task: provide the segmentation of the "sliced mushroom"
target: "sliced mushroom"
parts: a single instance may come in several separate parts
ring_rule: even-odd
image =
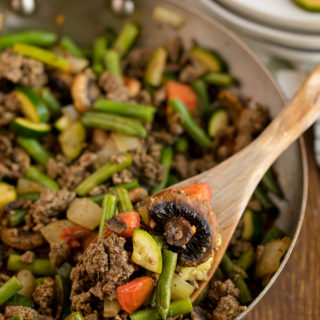
[[[28,232],[20,229],[14,228],[2,228],[1,231],[1,240],[6,244],[11,247],[22,250],[31,250],[36,248],[39,247],[45,243],[45,241],[41,234],[42,233]]]
[[[181,262],[185,265],[190,266],[195,266],[207,260],[217,246],[218,242],[219,234],[218,226],[214,212],[206,203],[200,201],[193,197],[188,195],[182,191],[173,189],[169,189],[161,192],[141,202],[138,207],[139,212],[148,226],[156,232],[164,234],[171,250],[179,253]]]
[[[99,90],[97,85],[95,81],[95,76],[91,70],[88,69],[83,72],[78,74],[75,78],[71,88],[71,92],[75,108],[80,112],[85,112],[89,110],[92,106],[93,102],[98,98],[99,94]]]
[[[112,218],[108,220],[107,220],[105,224],[106,226],[109,230],[118,234],[122,233],[126,228],[127,227],[126,223],[122,221],[117,217],[116,216]]]

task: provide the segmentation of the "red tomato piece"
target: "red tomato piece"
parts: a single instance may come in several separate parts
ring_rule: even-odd
[[[81,241],[90,234],[91,234],[91,231],[83,227],[79,226],[75,226],[71,227],[63,228],[59,236],[61,238],[60,239],[64,240],[68,244],[70,248],[74,248],[82,246],[81,245]]]
[[[143,277],[137,278],[124,285],[119,286],[117,289],[117,297],[120,304],[123,310],[130,314],[136,311],[148,298],[152,292],[154,284],[154,280],[150,277],[145,276]]]
[[[211,198],[212,192],[210,187],[209,184],[205,183],[197,183],[199,184],[194,184],[180,188],[178,189],[182,190],[189,195],[194,197],[201,201],[206,201],[209,203],[211,202]]]

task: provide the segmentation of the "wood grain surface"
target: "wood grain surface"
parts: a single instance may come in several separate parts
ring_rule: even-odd
[[[305,135],[305,140],[307,144],[309,171],[309,185],[308,200],[305,218],[300,235],[295,248],[286,266],[274,285],[262,300],[246,318],[246,320],[311,320],[320,319],[320,179],[320,172],[315,162],[312,147],[312,134],[310,130]]]

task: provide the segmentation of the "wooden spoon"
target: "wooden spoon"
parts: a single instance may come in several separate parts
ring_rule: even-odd
[[[215,255],[214,261],[208,275],[208,279],[200,284],[198,289],[194,292],[191,298],[194,301],[210,280],[219,264],[228,246],[230,240],[252,194],[266,171],[282,152],[286,149],[306,130],[320,117],[320,64],[309,77],[291,102],[286,106],[257,139],[253,141],[250,145],[217,166],[198,175],[183,181],[175,186],[179,187],[201,182],[209,184],[212,190],[212,195],[211,204],[216,214],[220,228],[223,242],[221,246]]]

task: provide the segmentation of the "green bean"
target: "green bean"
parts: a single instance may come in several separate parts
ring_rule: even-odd
[[[97,99],[93,106],[93,109],[99,111],[108,113],[121,115],[130,117],[137,118],[150,122],[152,122],[154,117],[155,109],[153,106],[145,105],[138,105],[130,103],[124,102],[119,102],[110,100],[102,99]]]
[[[26,173],[26,177],[31,180],[36,182],[50,189],[57,190],[59,189],[59,185],[52,179],[50,178],[46,175],[40,170],[36,167],[34,166],[30,166],[27,171]]]
[[[105,195],[103,200],[102,209],[102,215],[99,228],[99,236],[101,236],[105,227],[105,221],[109,220],[110,219],[116,214],[116,210],[117,200],[116,196],[112,195]]]
[[[173,174],[169,174],[168,180],[167,183],[167,187],[169,187],[176,184],[180,181],[178,177],[177,176]]]
[[[13,213],[9,213],[7,216],[10,226],[13,227],[17,226],[21,224],[25,221],[25,216],[27,215],[28,211],[29,210],[17,209],[19,210],[15,210]]]
[[[231,86],[235,84],[235,80],[234,79],[230,74],[217,72],[215,73],[211,73],[207,74],[204,78],[205,81],[211,84],[218,86],[223,86],[227,87]]]
[[[168,180],[169,175],[172,162],[173,158],[173,152],[171,147],[164,147],[161,153],[160,162],[160,163],[164,168],[165,170],[163,179],[160,184],[159,184],[155,187],[152,189],[151,193],[154,194],[162,190],[166,187]]]
[[[265,174],[262,179],[261,182],[262,186],[264,186],[266,190],[267,190],[281,198],[283,198],[283,193],[276,179],[275,178],[271,169],[269,169]]]
[[[175,112],[179,113],[182,117],[181,125],[194,141],[200,145],[203,149],[210,147],[211,143],[211,141],[202,128],[196,124],[194,120],[185,106],[179,99],[174,99],[169,101],[170,106],[172,107]]]
[[[132,23],[127,23],[123,28],[116,39],[113,45],[113,49],[117,51],[119,54],[121,58],[126,55],[126,54],[134,42],[138,35],[139,31],[136,25]]]
[[[20,306],[33,308],[34,306],[34,301],[18,293],[17,292],[14,296],[7,301],[6,305]]]
[[[283,237],[286,234],[276,226],[272,226],[272,227],[268,229],[265,235],[262,240],[262,245],[266,245],[269,242],[274,239],[278,239]]]
[[[259,186],[255,189],[253,195],[257,201],[258,200],[261,203],[264,208],[268,210],[269,209],[273,208],[273,206],[274,206],[272,202],[264,190]]]
[[[49,88],[48,88],[45,87],[40,90],[40,95],[42,99],[45,103],[47,107],[51,113],[54,117],[58,117],[61,113],[61,105],[60,103],[52,93]]]
[[[105,52],[107,45],[107,39],[104,37],[100,37],[98,38],[97,38],[94,44],[93,53],[93,57],[92,68],[95,73],[99,74],[104,70],[103,63],[104,52]]]
[[[21,320],[23,319],[19,316],[15,316],[8,319],[9,320]]]
[[[64,36],[60,41],[60,47],[64,50],[68,51],[69,52],[75,56],[79,58],[80,58],[84,59],[85,57],[83,53],[79,47],[68,37]]]
[[[147,65],[145,72],[144,79],[147,84],[151,86],[155,87],[159,86],[162,82],[162,78],[167,58],[167,54],[166,50],[162,47],[158,47],[153,53]]]
[[[181,137],[176,141],[175,146],[175,151],[179,153],[185,153],[187,152],[189,148],[189,144],[188,140],[184,137]]]
[[[168,250],[164,250],[162,255],[163,259],[163,268],[158,281],[156,292],[156,308],[162,319],[166,319],[168,315],[170,304],[171,296],[171,292],[172,282],[177,262],[177,257],[178,257],[177,253],[172,252]]]
[[[85,58],[89,60],[92,60],[93,54],[93,49],[91,48],[86,47],[84,48],[80,48],[81,52],[84,57]]]
[[[57,35],[55,33],[42,31],[23,31],[23,32],[1,35],[0,38],[0,50],[2,50],[12,46],[17,43],[23,43],[37,45],[47,47],[54,45],[57,39]]]
[[[227,277],[232,279],[234,277],[235,273],[233,264],[231,260],[228,256],[229,255],[225,254],[224,255],[220,263],[220,266],[219,266],[223,272]]]
[[[206,82],[201,79],[197,79],[197,80],[193,82],[192,86],[197,95],[202,111],[206,114],[210,107],[210,100],[208,92]]]
[[[13,51],[16,53],[29,57],[42,62],[48,65],[66,72],[70,70],[70,64],[68,60],[64,58],[59,56],[51,51],[47,50],[34,46],[20,43],[16,43],[13,47]]]
[[[108,71],[120,77],[122,76],[122,69],[121,69],[119,53],[117,51],[113,50],[106,50],[104,54],[104,59],[105,65]]]
[[[192,304],[190,298],[186,298],[171,303],[168,312],[168,316],[173,317],[180,314],[186,314],[190,313],[193,309]],[[156,308],[152,308],[150,309],[142,310],[138,311],[133,314],[130,315],[130,319],[133,320],[158,320],[162,319],[158,312]]]
[[[34,274],[34,275],[47,276],[54,275],[56,272],[56,268],[52,265],[48,259],[34,259],[32,263],[31,264],[27,264],[23,263],[20,261],[21,255],[17,254],[10,254],[9,257],[7,264],[7,269],[11,271],[19,271],[24,269],[28,270]]]
[[[248,249],[240,256],[237,262],[237,266],[241,268],[245,271],[251,267],[253,265],[254,261],[254,253],[253,249]]]
[[[119,211],[120,213],[124,212],[133,211],[133,206],[130,199],[128,191],[124,188],[116,188],[116,195],[119,201]]]
[[[106,181],[108,179],[114,174],[131,165],[132,161],[131,156],[130,154],[124,154],[124,159],[125,160],[120,163],[115,164],[111,163],[108,163],[103,166],[91,175],[86,179],[77,187],[76,192],[78,195],[83,196],[87,194],[91,190],[95,187]]]
[[[223,273],[220,267],[218,267],[215,272],[214,275],[215,278],[219,280],[223,280],[224,278]]]
[[[73,313],[66,317],[65,320],[84,320],[84,318],[81,313],[77,312],[73,312]]]
[[[13,276],[0,287],[0,305],[2,305],[8,300],[21,289],[22,289],[22,285],[18,279],[14,276]]]
[[[50,153],[40,144],[38,140],[31,138],[26,138],[19,136],[17,138],[17,142],[19,146],[23,148],[35,161],[44,166],[46,166],[49,159],[53,157],[51,153]]]
[[[86,112],[82,118],[82,121],[85,127],[98,128],[118,132],[125,135],[133,136],[137,136],[143,138],[145,138],[147,134],[145,129],[138,121],[117,115],[106,114],[102,113],[90,112]]]
[[[34,192],[26,194],[21,194],[17,197],[20,199],[31,200],[29,201],[34,202],[39,199],[40,195],[41,194],[37,192]]]

